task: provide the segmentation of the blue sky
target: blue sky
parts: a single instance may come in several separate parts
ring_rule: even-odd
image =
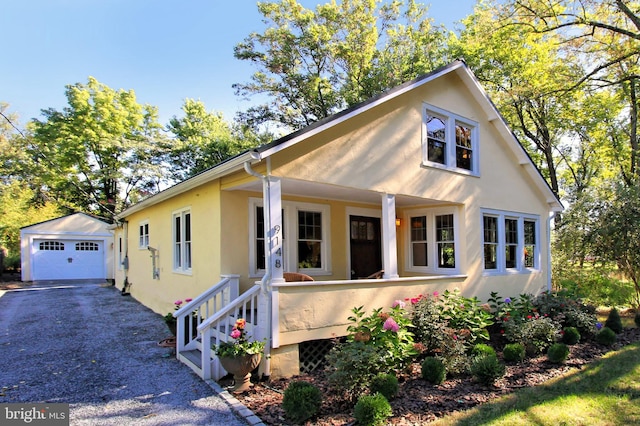
[[[244,110],[252,104],[235,96],[231,84],[248,81],[254,70],[251,65],[233,58],[233,47],[253,31],[263,32],[264,28],[254,0],[186,0],[181,2],[164,0],[23,0],[4,2],[0,15],[3,44],[2,50],[3,64],[0,68],[0,102],[9,103],[9,113],[17,113],[22,127],[30,118],[41,118],[39,110],[50,108],[61,110],[67,105],[64,91],[67,84],[86,83],[89,75],[113,89],[134,89],[139,103],[147,103],[159,107],[160,122],[165,125],[173,115],[181,116],[181,106],[185,98],[201,99],[209,110],[221,111],[228,120],[238,111]],[[424,0],[424,4],[431,4],[430,16],[454,31],[454,23],[472,13],[475,0]],[[321,0],[299,0],[307,9],[326,2]]]

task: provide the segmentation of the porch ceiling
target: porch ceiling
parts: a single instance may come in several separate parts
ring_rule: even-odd
[[[292,179],[282,179],[281,183],[283,195],[289,195],[341,201],[347,201],[375,205],[379,206],[381,203],[381,193],[373,191],[361,190],[333,185]],[[414,206],[435,205],[444,203],[440,201],[396,194],[396,206],[402,208]],[[256,180],[233,188],[233,190],[244,190],[249,191],[262,192],[262,183]]]

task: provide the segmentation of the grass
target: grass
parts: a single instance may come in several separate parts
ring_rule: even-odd
[[[477,407],[471,410],[452,414],[431,424],[436,426],[449,425],[498,425],[511,426],[580,425],[599,426],[640,424],[640,343],[635,343],[610,353],[580,370],[576,370],[537,387],[523,389],[515,393]]]

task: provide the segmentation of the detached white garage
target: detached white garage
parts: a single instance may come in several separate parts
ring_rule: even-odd
[[[21,259],[22,281],[62,280],[83,279],[113,279],[113,237],[108,223],[84,213],[76,213],[70,215],[31,225],[21,229]]]

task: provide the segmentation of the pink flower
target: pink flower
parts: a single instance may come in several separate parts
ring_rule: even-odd
[[[183,302],[182,300],[178,300],[173,303],[177,306],[180,306]]]
[[[399,307],[403,309],[404,309],[406,305],[404,301],[397,299],[399,300],[395,300],[392,305],[392,308]]]
[[[235,329],[230,333],[230,337],[234,338],[232,339],[237,339],[241,337],[242,334],[240,330],[236,329]]]
[[[185,301],[187,303],[191,302],[193,299],[191,298],[186,298]]]
[[[433,295],[436,299],[439,295],[440,294],[436,291],[435,292],[434,290]]]
[[[398,332],[399,328],[399,327],[395,320],[391,317],[390,317],[385,320],[385,321],[383,325],[383,329],[394,332]]]

